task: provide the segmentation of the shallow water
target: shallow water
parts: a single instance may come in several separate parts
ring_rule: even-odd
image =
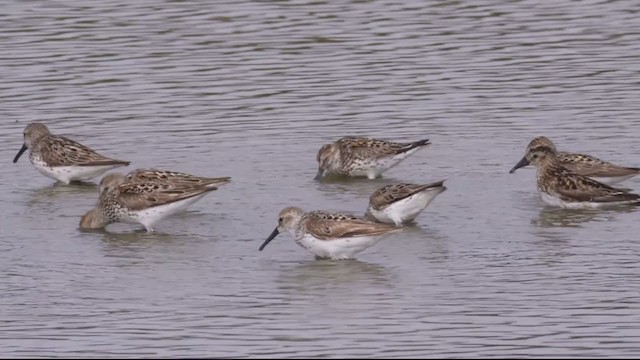
[[[0,63],[0,146],[6,160],[0,190],[3,215],[0,219],[0,356],[154,356],[313,357],[636,356],[640,350],[638,210],[567,211],[544,207],[536,190],[533,168],[508,174],[533,136],[546,135],[561,149],[586,152],[617,163],[638,166],[640,34],[636,29],[640,5],[634,1],[297,1],[80,1],[46,2],[13,0],[3,6]],[[25,156],[12,165],[26,123],[44,121],[54,133],[64,134],[109,156],[131,160],[132,167],[158,167],[210,176],[232,176],[233,182],[157,226],[158,233],[146,234],[133,225],[115,224],[105,232],[79,232],[79,217],[96,203],[96,187],[58,186],[35,171]],[[275,227],[279,209],[288,205],[363,213],[370,193],[388,182],[430,182],[445,178],[448,190],[435,199],[408,232],[388,238],[351,261],[317,261],[287,235],[278,236],[262,253],[256,249]],[[316,151],[324,144],[345,135],[362,135],[401,141],[429,138],[432,143],[377,180],[314,181]],[[622,184],[640,192],[640,179]]]

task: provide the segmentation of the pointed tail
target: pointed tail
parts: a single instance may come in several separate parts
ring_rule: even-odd
[[[425,146],[430,145],[429,139],[423,139],[425,140],[421,140],[411,143],[410,143],[398,150],[398,154],[406,152],[416,148]]]

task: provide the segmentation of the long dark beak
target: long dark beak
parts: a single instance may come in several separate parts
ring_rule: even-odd
[[[20,157],[27,149],[27,145],[25,144],[23,144],[22,148],[20,150],[13,160],[13,163],[16,163]]]
[[[509,173],[514,173],[517,169],[521,168],[530,164],[525,155],[512,169],[511,169]]]
[[[267,238],[259,248],[259,251],[262,251],[270,241],[274,239],[279,233],[279,231],[277,227],[276,227],[269,237]]]
[[[314,179],[315,180],[320,180],[324,174],[324,170],[320,167],[319,166],[318,171]]]

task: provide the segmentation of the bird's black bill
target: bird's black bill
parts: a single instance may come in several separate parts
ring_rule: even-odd
[[[511,169],[509,173],[514,173],[517,169],[521,168],[530,164],[525,155],[512,169]]]
[[[23,144],[22,148],[20,150],[13,160],[13,163],[16,163],[21,156],[27,149],[27,148],[26,144]]]
[[[324,174],[324,170],[321,168],[319,168],[317,173],[314,179],[314,180],[318,180],[321,179]]]
[[[279,233],[279,232],[278,228],[275,228],[273,232],[271,234],[263,243],[259,248],[259,251],[262,251],[270,241],[274,239]]]

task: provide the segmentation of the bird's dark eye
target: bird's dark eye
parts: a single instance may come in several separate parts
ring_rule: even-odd
[[[278,222],[281,223],[283,222],[283,217],[279,217]]]

